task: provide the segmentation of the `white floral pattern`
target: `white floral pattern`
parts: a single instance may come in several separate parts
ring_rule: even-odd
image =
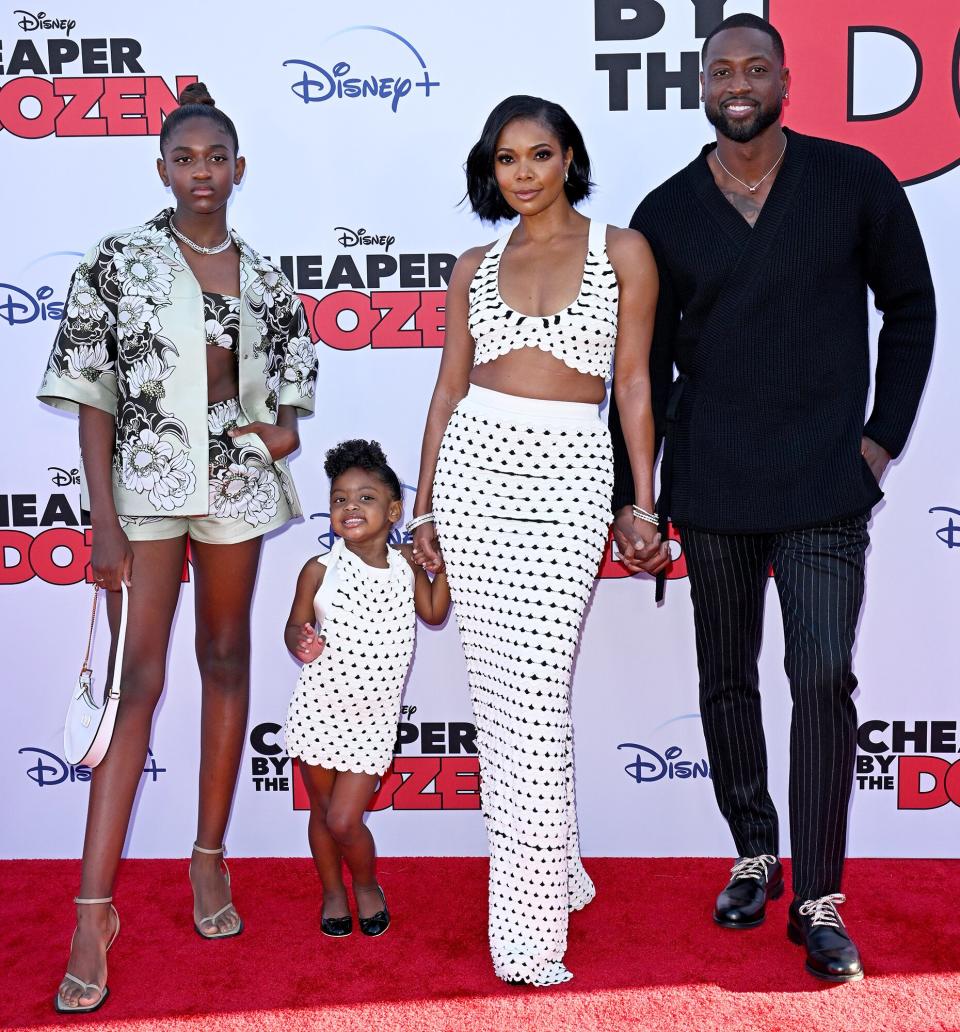
[[[161,252],[151,249],[126,246],[113,256],[119,278],[124,284],[127,293],[148,297],[159,297],[164,298],[168,296],[173,282],[173,263]]]
[[[118,302],[116,320],[118,337],[122,339],[126,337],[143,334],[148,331],[155,333],[159,332],[159,323],[155,315],[155,308],[143,297],[133,295],[121,297]]]
[[[243,408],[235,400],[235,411],[211,405],[210,426],[203,426],[208,413],[196,411],[195,381],[185,377],[179,347],[192,346],[191,298],[173,285],[189,287],[193,276],[169,230],[170,208],[146,224],[102,239],[83,259],[74,273],[60,326],[39,393],[42,400],[66,409],[88,404],[114,413],[117,427],[113,483],[119,514],[142,517],[167,514],[189,504],[191,514],[207,505],[206,472],[214,479],[233,463],[244,469],[245,487],[238,482],[216,494],[221,509],[237,493],[247,521],[259,524],[281,490],[295,512],[300,513],[285,464],[272,464],[261,448],[250,445],[236,447],[224,433],[243,412],[254,420],[275,420],[280,404],[312,410],[317,360],[310,340],[304,310],[285,275],[233,235],[240,254],[241,297],[208,295],[211,310],[204,314],[203,336],[218,348],[226,348],[229,336],[242,371]],[[198,444],[209,439],[209,456],[200,460]],[[242,356],[239,349],[241,308],[244,313]]]
[[[215,436],[221,436],[228,430],[233,428],[237,423],[241,415],[241,411],[238,398],[212,404],[208,407],[207,418],[207,425],[209,434]]]
[[[210,513],[225,519],[242,519],[253,526],[269,523],[277,511],[280,495],[276,476],[272,470],[250,463],[242,464],[234,462],[225,467],[218,468],[211,472],[209,491],[210,499]]]
[[[302,386],[308,382],[315,369],[316,357],[314,346],[308,335],[291,340],[284,358],[282,373],[283,380],[287,383]]]
[[[144,359],[134,364],[130,369],[127,376],[127,386],[130,397],[139,398],[141,394],[158,399],[164,397],[165,391],[162,381],[166,379],[173,373],[173,367],[165,363],[162,358],[153,353],[149,353]]]
[[[88,282],[76,282],[67,300],[66,307],[67,317],[71,319],[86,323],[92,323],[100,321],[107,313],[106,307],[94,288]]]
[[[99,377],[101,373],[111,370],[113,364],[105,342],[102,341],[91,345],[81,345],[71,350],[67,357],[67,364],[70,375],[76,378],[83,377],[91,382],[95,382]]]
[[[151,503],[165,512],[170,512],[183,506],[188,494],[192,493],[195,487],[195,474],[193,464],[186,453],[148,429],[143,429],[133,437],[122,441],[119,454],[121,477],[125,487],[134,492],[147,495]]]

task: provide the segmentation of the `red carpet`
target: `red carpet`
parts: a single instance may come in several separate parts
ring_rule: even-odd
[[[247,927],[238,939],[205,943],[193,931],[185,861],[126,861],[115,898],[124,924],[110,956],[110,999],[96,1015],[59,1018],[50,1006],[66,960],[79,865],[73,861],[2,862],[0,904],[0,1024],[16,1028],[84,1027],[132,1032],[189,1029],[296,1030],[506,1030],[594,1029],[771,1030],[905,1032],[960,1029],[960,862],[850,860],[845,888],[851,900],[842,911],[861,949],[868,975],[862,982],[834,987],[804,974],[801,951],[785,938],[786,898],[773,904],[765,926],[745,933],[716,928],[710,919],[712,897],[726,877],[726,860],[594,859],[585,862],[599,889],[595,903],[572,917],[567,962],[576,978],[565,986],[545,990],[506,986],[493,975],[485,943],[485,863],[482,859],[382,859],[381,878],[395,923],[382,939],[369,940],[358,933],[339,943],[319,934],[318,885],[309,860],[231,860],[237,902]]]

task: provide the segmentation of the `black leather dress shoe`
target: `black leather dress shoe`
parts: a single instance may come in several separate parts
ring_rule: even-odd
[[[363,934],[372,937],[379,936],[386,932],[390,924],[390,916],[386,904],[382,888],[378,884],[377,888],[380,893],[383,904],[383,908],[370,917],[359,916],[359,921],[360,929]]]
[[[756,857],[740,858],[731,869],[732,878],[717,898],[713,920],[724,928],[745,929],[757,927],[765,920],[766,901],[778,899],[784,892],[782,868],[778,859],[770,854]]]
[[[799,901],[795,899],[790,905],[787,932],[790,941],[807,949],[806,970],[815,977],[832,982],[845,982],[863,979],[863,968],[857,947],[852,941],[836,909],[836,904],[845,902],[845,896],[837,893],[814,900]]]
[[[352,917],[348,915],[344,917],[321,918],[321,931],[326,935],[330,937],[344,937],[350,935],[353,930]]]

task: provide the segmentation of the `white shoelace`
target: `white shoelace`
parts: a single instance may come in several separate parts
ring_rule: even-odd
[[[752,878],[763,883],[767,882],[768,872],[767,868],[773,866],[776,862],[776,856],[766,854],[755,857],[741,858],[731,869],[732,879],[747,878]]]
[[[807,900],[799,906],[799,915],[806,917],[811,917],[811,927],[830,926],[836,928],[844,927],[843,922],[836,909],[836,905],[844,903],[846,899],[845,894],[835,893],[816,899]]]

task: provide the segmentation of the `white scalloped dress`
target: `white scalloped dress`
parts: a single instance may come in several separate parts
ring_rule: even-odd
[[[481,800],[489,844],[489,940],[495,973],[504,980],[551,986],[573,977],[564,964],[569,914],[589,903],[596,891],[581,861],[576,812],[569,694],[573,659],[585,611],[607,539],[613,481],[611,439],[595,405],[510,395],[472,385],[450,418],[439,452],[433,491],[433,507],[466,662],[476,726],[481,775]],[[553,316],[526,316],[509,309],[499,292],[499,261],[510,235],[505,235],[488,252],[470,288],[470,328],[476,344],[475,363],[487,362],[520,347],[538,347],[582,372],[600,377],[609,375],[617,333],[618,295],[616,276],[605,252],[606,226],[591,224],[580,295],[570,306]]]
[[[289,705],[285,729],[287,754],[327,769],[383,776],[392,761],[396,741],[402,691],[411,660],[415,637],[414,573],[399,551],[388,547],[388,569],[378,569],[365,564],[338,539],[329,553],[317,560],[326,566],[325,578],[314,600],[317,623],[326,642],[319,659],[304,665]]]

